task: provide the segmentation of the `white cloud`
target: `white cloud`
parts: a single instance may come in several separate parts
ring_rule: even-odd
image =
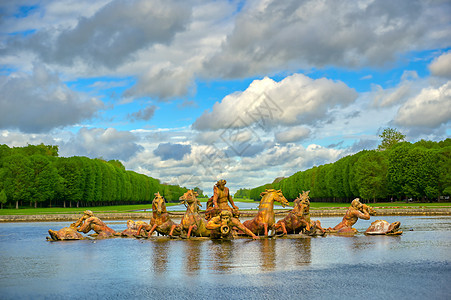
[[[394,121],[399,125],[409,127],[421,127],[434,128],[451,121],[451,80],[446,83],[438,88],[430,87],[422,89],[420,93],[414,97],[411,98],[401,106]]]
[[[383,1],[334,2],[316,1],[247,1],[242,8],[234,1],[217,1],[209,3],[196,1],[95,1],[62,0],[55,2],[42,2],[35,13],[19,20],[8,18],[1,27],[9,34],[22,30],[37,31],[27,35],[5,35],[0,45],[0,61],[6,64],[19,61],[22,67],[31,66],[30,60],[41,60],[63,72],[65,77],[110,76],[113,69],[115,76],[134,77],[137,85],[127,91],[126,96],[132,98],[149,96],[165,100],[175,97],[183,97],[195,90],[196,79],[241,78],[250,75],[259,76],[314,67],[337,66],[352,67],[384,65],[393,61],[401,53],[449,46],[446,41],[450,40],[449,3],[438,1],[426,2],[422,1],[402,0],[391,3]],[[18,7],[10,3],[6,10],[10,15]]]
[[[268,1],[249,1],[236,17],[234,30],[227,37],[220,50],[205,65],[205,70],[214,77],[220,75],[225,78],[236,78],[280,71],[281,67],[286,69],[307,68],[312,66],[319,67],[331,65],[347,67],[380,66],[394,61],[398,53],[407,51],[424,49],[424,47],[446,47],[451,37],[449,18],[450,7],[448,2],[403,1],[390,2],[384,1],[316,1],[283,1],[272,0]]]
[[[275,138],[276,142],[281,143],[285,143],[296,142],[301,140],[304,139],[310,135],[311,131],[311,130],[305,127],[300,126],[296,126],[284,131],[280,131],[275,133]]]
[[[144,1],[138,0],[128,1],[118,0],[109,3],[102,7],[93,15],[89,17],[80,17],[77,24],[72,28],[56,29],[59,31],[57,36],[53,38],[56,28],[41,31],[31,36],[29,40],[24,40],[23,45],[27,48],[33,48],[46,63],[57,63],[65,65],[73,65],[77,58],[93,66],[100,65],[113,69],[130,58],[132,54],[141,49],[157,44],[169,43],[178,31],[183,31],[191,16],[191,10],[189,6],[171,1]],[[54,42],[49,45],[49,41]]]
[[[104,108],[103,103],[99,100],[71,90],[60,80],[57,74],[51,72],[41,65],[35,65],[32,74],[18,73],[14,73],[7,76],[0,77],[0,128],[7,129],[12,129],[17,128],[24,132],[35,133],[48,131],[57,128],[76,124],[84,120],[93,118],[100,109]]]
[[[323,78],[315,80],[301,74],[294,74],[278,82],[266,77],[261,80],[254,80],[245,91],[231,94],[223,98],[221,102],[214,105],[211,112],[206,112],[194,122],[193,128],[199,130],[215,130],[223,128],[241,128],[254,125],[264,127],[268,129],[278,125],[285,125],[289,126],[303,124],[312,124],[323,121],[327,118],[330,110],[336,107],[348,105],[356,99],[357,93],[342,82],[337,82]]]
[[[70,140],[63,144],[61,154],[63,156],[71,156],[75,155],[80,156],[86,156],[92,158],[102,157],[107,160],[118,159],[125,161],[136,155],[138,151],[142,150],[141,146],[137,144],[139,138],[127,131],[119,131],[113,128],[109,128],[105,129],[101,128],[94,128],[90,129],[86,128],[81,128],[77,134],[73,135]]]
[[[388,107],[396,105],[404,102],[408,97],[412,95],[412,93],[415,88],[415,84],[410,81],[404,81],[397,86],[398,87],[388,89],[384,89],[378,85],[373,85],[373,105],[376,107]]]
[[[429,69],[430,69],[432,75],[441,77],[450,78],[451,78],[451,52],[450,52],[443,54],[437,58],[429,65]]]

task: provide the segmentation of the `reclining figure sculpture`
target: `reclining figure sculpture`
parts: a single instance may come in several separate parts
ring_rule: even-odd
[[[57,231],[49,229],[48,232],[50,236],[51,237],[47,237],[48,240],[56,241],[69,240],[78,240],[85,239],[82,234],[78,233],[74,222],[69,227],[65,227]]]

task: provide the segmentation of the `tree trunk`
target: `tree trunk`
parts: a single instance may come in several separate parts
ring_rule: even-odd
[[[16,209],[20,208],[19,207],[19,202],[20,201],[16,200]]]
[[[77,201],[77,208],[79,208],[79,201]]]
[[[37,206],[37,201],[35,201],[34,203],[34,207],[36,210]]]
[[[63,208],[66,208],[66,201],[64,199],[63,204]]]

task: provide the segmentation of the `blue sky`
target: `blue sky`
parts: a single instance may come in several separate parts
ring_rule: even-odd
[[[410,143],[423,139],[439,141],[450,137],[451,98],[451,2],[438,0],[422,1],[275,1],[114,1],[110,0],[12,1],[0,2],[0,143],[15,147],[41,143],[59,145],[60,156],[87,156],[93,158],[120,159],[127,168],[159,179],[164,182],[193,188],[199,186],[209,195],[216,180],[226,179],[231,190],[254,187],[314,166],[331,162],[365,149],[375,149],[380,142],[378,136],[383,128],[391,127],[403,132]]]

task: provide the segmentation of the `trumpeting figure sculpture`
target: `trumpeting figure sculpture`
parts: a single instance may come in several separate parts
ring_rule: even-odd
[[[355,198],[351,203],[351,205],[346,212],[341,222],[332,228],[328,228],[326,231],[330,233],[347,234],[353,234],[358,233],[356,229],[352,227],[359,219],[369,220],[371,215],[375,215],[376,213],[374,209],[360,202],[359,198]]]
[[[102,221],[97,217],[94,216],[92,211],[86,210],[83,215],[76,223],[75,221],[75,226],[78,227],[76,231],[82,232],[86,234],[92,230],[97,234],[96,238],[100,239],[104,238],[108,238],[121,235],[109,227]]]
[[[247,228],[236,218],[234,218],[231,212],[227,210],[222,210],[220,214],[214,217],[209,220],[206,227],[210,230],[210,237],[213,239],[231,239],[235,237],[235,233],[239,230],[245,233],[250,236],[254,239],[259,239],[259,237],[257,236]]]

